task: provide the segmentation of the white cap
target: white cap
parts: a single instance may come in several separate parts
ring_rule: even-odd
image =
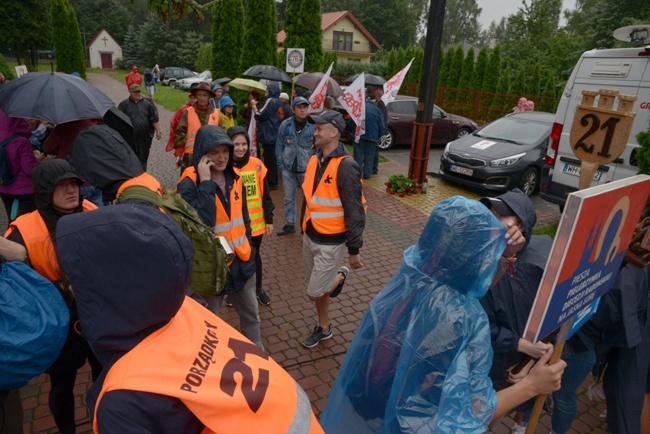
[[[280,92],[279,98],[285,100],[289,100],[289,97],[287,93],[283,92],[281,94]]]

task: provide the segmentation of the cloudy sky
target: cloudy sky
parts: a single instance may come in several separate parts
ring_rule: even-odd
[[[497,23],[503,17],[517,12],[518,8],[522,6],[522,0],[477,0],[478,6],[482,8],[482,13],[478,20],[482,24],[483,28],[487,28],[494,19]],[[575,5],[575,0],[563,0],[563,9],[573,9]]]

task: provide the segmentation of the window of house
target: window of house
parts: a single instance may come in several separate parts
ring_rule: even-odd
[[[352,51],[353,37],[353,33],[347,32],[333,31],[333,50],[340,51]]]

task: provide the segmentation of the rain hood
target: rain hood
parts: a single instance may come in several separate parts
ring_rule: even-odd
[[[94,353],[104,366],[110,366],[114,360],[130,350],[150,334],[167,323],[181,307],[189,281],[193,255],[191,244],[178,225],[167,215],[142,205],[127,203],[119,206],[104,207],[89,213],[78,213],[59,220],[57,227],[57,254],[74,290],[82,332]]]
[[[505,249],[505,228],[481,202],[457,196],[441,202],[433,212],[417,244],[407,249],[397,274],[372,301],[351,344],[322,416],[321,423],[327,433],[353,432],[357,434],[408,432],[446,433],[450,432],[485,433],[496,407],[496,393],[488,376],[492,360],[489,325],[486,315],[477,299],[485,294],[495,274],[499,258]]]
[[[111,201],[115,198],[118,188],[123,182],[141,175],[144,171],[138,158],[119,133],[105,125],[99,125],[86,128],[78,134],[66,159],[74,166],[80,176],[84,178],[92,185],[102,190],[105,201]]]

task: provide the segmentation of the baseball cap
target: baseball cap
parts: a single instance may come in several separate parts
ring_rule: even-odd
[[[137,83],[136,85],[135,83],[130,85],[129,90],[133,91],[134,92],[141,92],[141,88]]]
[[[499,215],[504,216],[516,216],[516,214],[505,202],[498,198],[483,197],[480,201],[489,209],[494,209]]]
[[[292,105],[292,107],[295,107],[297,105],[309,105],[309,101],[305,98],[300,96],[298,96],[293,100]]]
[[[308,121],[313,124],[331,124],[335,126],[341,134],[345,129],[346,125],[342,115],[336,111],[332,110],[324,111],[318,115],[308,115]]]

